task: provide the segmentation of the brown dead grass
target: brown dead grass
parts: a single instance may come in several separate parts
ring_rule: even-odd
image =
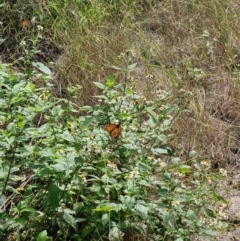
[[[90,6],[96,15],[88,15],[88,24],[81,26],[82,19],[74,11],[74,5],[66,5],[63,12],[55,12],[54,8],[50,9],[47,2],[25,5],[21,3],[19,9],[26,9],[29,16],[32,8],[37,7],[46,27],[45,36],[43,43],[50,42],[53,48],[61,49],[61,56],[57,56],[54,69],[56,90],[60,96],[66,96],[66,90],[68,86],[79,84],[83,87],[78,99],[76,100],[79,105],[95,103],[94,95],[99,94],[92,81],[104,81],[108,75],[114,74],[119,82],[123,79],[122,73],[113,69],[113,65],[124,67],[124,64],[116,58],[119,54],[129,49],[135,49],[137,53],[137,67],[131,74],[134,78],[138,92],[144,94],[147,98],[151,98],[158,88],[172,93],[171,103],[177,102],[182,110],[185,109],[174,123],[174,138],[171,139],[172,145],[178,147],[179,151],[186,153],[193,149],[197,151],[202,159],[209,159],[221,166],[225,166],[229,163],[236,164],[235,155],[239,147],[239,131],[240,127],[239,106],[240,45],[239,32],[240,5],[237,0],[189,1],[180,0],[168,1],[147,1],[134,1],[132,5],[123,4],[120,2],[110,9],[98,1],[95,6]],[[12,25],[19,20],[17,15],[3,18],[9,22],[7,33],[11,33]],[[192,97],[181,97],[178,92],[182,89],[192,93]],[[153,79],[145,78],[149,73],[154,75]],[[105,7],[105,12],[101,14],[101,6]],[[46,47],[47,54],[52,47]],[[21,16],[26,18],[24,10]],[[17,35],[14,35],[14,41],[17,41]]]

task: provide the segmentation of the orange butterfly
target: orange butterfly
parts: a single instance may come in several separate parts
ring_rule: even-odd
[[[118,138],[121,134],[122,130],[121,124],[113,124],[109,123],[111,124],[106,124],[103,128],[107,131],[109,132],[110,136],[114,139]]]
[[[29,19],[25,19],[21,21],[20,26],[26,28],[30,28],[31,26],[31,21]]]

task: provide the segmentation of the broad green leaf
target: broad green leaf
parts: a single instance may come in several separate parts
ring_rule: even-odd
[[[0,39],[0,45],[4,43],[6,39]]]
[[[149,187],[153,186],[152,185],[152,184],[145,180],[140,180],[138,183],[141,185]]]
[[[110,87],[114,86],[115,82],[115,80],[114,76],[110,75],[112,76],[109,76],[106,82],[106,85]]]
[[[18,218],[14,220],[17,221],[15,222],[22,225],[23,228],[26,224],[27,222],[28,221],[24,218]]]
[[[93,211],[98,212],[109,212],[116,209],[115,208],[115,207],[111,205],[102,205],[94,209],[93,210]]]
[[[169,228],[169,225],[171,225],[171,216],[169,212],[164,212],[162,216],[163,219],[164,227]]]
[[[95,226],[92,226],[88,225],[84,227],[82,231],[81,229],[81,238],[85,238],[89,233],[93,231],[94,227]]]
[[[215,189],[213,189],[212,194],[213,200],[216,201],[218,200],[218,197],[216,192]]]
[[[212,194],[213,200],[216,201],[220,201],[224,203],[225,204],[227,204],[227,202],[223,197],[218,195],[215,189],[213,189]]]
[[[50,148],[44,148],[46,149],[42,149],[42,150],[38,152],[39,156],[44,157],[51,157],[55,155]]]
[[[127,70],[131,70],[135,68],[137,64],[138,63],[134,63],[130,65],[129,65],[127,69]]]
[[[110,231],[108,236],[109,240],[118,240],[122,239],[121,234],[121,232],[117,226],[114,226]]]
[[[188,210],[187,212],[187,216],[189,219],[190,220],[193,222],[194,222],[198,221],[198,217],[193,210]]]
[[[66,213],[73,214],[77,213],[73,210],[68,208],[65,208],[64,211]]]
[[[179,163],[180,159],[179,157],[173,157],[172,159],[171,157],[171,162],[175,165],[177,165]]]
[[[130,209],[132,209],[135,203],[135,198],[134,197],[126,196],[120,196],[119,198],[122,203],[127,207]]]
[[[97,82],[93,82],[97,87],[104,90],[106,87],[104,84]]]
[[[170,195],[169,194],[169,193],[168,189],[167,189],[163,187],[159,187],[158,189],[158,193],[163,197]]]
[[[75,140],[73,136],[67,131],[64,131],[60,136],[62,139],[70,142],[74,142]]]
[[[93,122],[94,118],[95,117],[87,117],[83,123],[82,126],[84,127],[88,126]]]
[[[2,206],[6,201],[6,197],[2,194],[0,196],[0,206]]]
[[[38,133],[46,133],[47,129],[48,131],[49,125],[48,123],[41,125],[38,130]]]
[[[42,72],[47,75],[51,75],[52,74],[50,69],[42,63],[40,62],[36,62],[34,63],[33,61],[33,64],[32,62],[33,66]]]
[[[70,214],[64,211],[64,215],[63,216],[65,221],[70,225],[76,230],[77,230],[76,221],[74,217]]]
[[[190,173],[191,171],[191,167],[187,165],[182,165],[179,167],[179,171],[182,173]]]
[[[170,107],[165,109],[163,112],[166,116],[167,115],[169,114],[173,111],[177,109],[177,105],[174,105]]]
[[[212,218],[215,218],[215,214],[213,210],[208,208],[205,208],[205,211],[208,216]]]
[[[9,145],[10,146],[15,140],[15,136],[12,136],[9,138],[6,137],[6,140]]]
[[[189,158],[195,157],[194,156],[198,153],[196,151],[192,150],[189,154]]]
[[[51,205],[53,209],[57,208],[59,205],[60,200],[62,192],[57,185],[51,184],[53,185],[50,185],[48,190],[49,194],[48,193],[49,197],[49,200]]]
[[[102,217],[101,221],[103,226],[105,226],[109,221],[109,214],[108,213],[104,213],[102,216]]]
[[[43,231],[38,234],[37,241],[46,241],[47,239],[47,231],[45,230]]]
[[[167,138],[166,135],[161,134],[157,136],[157,139],[163,143],[166,143],[167,142]]]
[[[141,204],[136,204],[135,207],[136,213],[143,219],[147,219],[148,217],[148,211],[146,207]]]
[[[31,212],[35,213],[37,211],[35,209],[30,206],[25,206],[22,210],[21,208],[21,212]]]
[[[85,111],[92,111],[93,109],[93,107],[91,106],[84,106],[80,108],[80,110]]]
[[[176,241],[185,241],[181,238],[177,238],[177,239],[174,240]]]
[[[166,149],[161,148],[157,148],[152,150],[154,153],[161,154],[168,154],[168,150]]]
[[[60,116],[64,113],[64,109],[63,111],[62,106],[58,105],[56,106],[51,110],[51,114],[54,116]]]

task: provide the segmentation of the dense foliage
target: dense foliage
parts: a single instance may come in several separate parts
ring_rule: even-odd
[[[128,74],[134,67],[134,51],[128,51],[121,56],[127,65],[123,71],[126,77],[124,83],[117,84],[113,76],[109,77],[104,84],[96,82],[95,85],[102,90],[102,94],[96,97],[100,103],[94,106],[78,107],[66,99],[55,98],[51,93],[49,70],[46,66],[36,63],[31,66],[37,66],[46,74],[41,74],[32,68],[25,73],[14,73],[8,65],[1,64],[0,78],[1,84],[1,100],[0,104],[1,118],[0,142],[1,148],[1,213],[0,217],[1,237],[12,234],[12,240],[59,240],[127,240],[141,235],[143,241],[150,237],[155,240],[189,240],[192,233],[210,234],[210,220],[219,220],[212,208],[215,201],[225,201],[216,194],[213,184],[218,180],[217,175],[214,180],[209,175],[209,163],[199,163],[194,152],[189,153],[188,163],[180,163],[180,159],[168,145],[169,128],[178,110],[177,106],[168,104],[168,93],[157,93],[155,98],[148,100],[135,92],[133,83]],[[123,130],[119,138],[112,139],[102,126],[107,123],[120,123]],[[49,87],[37,87],[36,83],[40,85]],[[72,94],[78,90],[71,89]]]

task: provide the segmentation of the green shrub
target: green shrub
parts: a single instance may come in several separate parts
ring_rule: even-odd
[[[105,84],[96,82],[95,85],[102,90],[102,95],[94,97],[99,101],[99,105],[78,107],[68,100],[55,98],[51,93],[53,87],[49,83],[49,68],[39,63],[31,63],[27,73],[15,73],[8,65],[0,64],[0,147],[1,208],[0,219],[0,237],[12,236],[12,240],[125,240],[146,240],[150,237],[154,240],[189,240],[192,233],[198,233],[202,235],[211,234],[211,225],[220,227],[224,212],[218,212],[218,217],[213,208],[224,200],[216,194],[216,185],[220,179],[218,174],[210,176],[209,163],[199,161],[194,150],[189,154],[186,163],[181,163],[180,159],[168,145],[171,124],[178,112],[177,106],[168,104],[168,93],[155,93],[151,101],[136,93],[133,80],[127,76],[134,67],[134,51],[128,51],[120,56],[126,63],[126,67],[123,71],[125,78],[124,83],[117,83],[114,77],[110,75]],[[103,127],[107,123],[119,123],[123,129],[119,138],[113,139]],[[44,74],[37,72],[33,66],[40,68]],[[76,89],[72,89],[73,95]]]

